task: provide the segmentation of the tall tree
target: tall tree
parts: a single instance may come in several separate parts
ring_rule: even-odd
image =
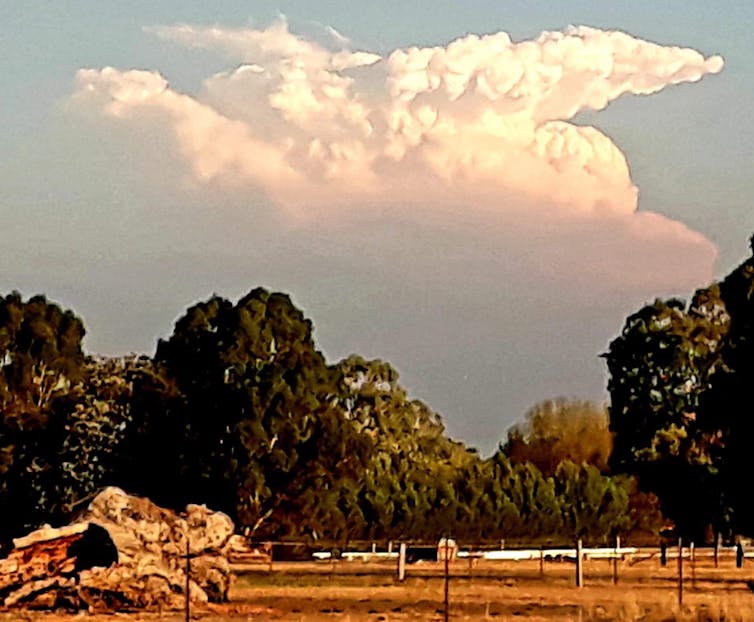
[[[355,468],[360,454],[350,446],[358,441],[349,423],[335,413],[339,392],[337,370],[329,368],[312,339],[312,325],[285,295],[257,288],[234,304],[217,296],[192,307],[177,322],[172,337],[158,344],[155,361],[176,391],[166,403],[146,404],[145,423],[169,448],[169,460],[179,468],[172,473],[173,486],[154,492],[171,496],[166,500],[176,504],[198,499],[230,513],[240,524],[258,533],[282,535],[299,532],[318,537],[325,521],[321,511],[327,507],[327,519],[345,525],[354,517],[344,491],[335,486],[341,476],[344,483],[350,470]],[[319,504],[301,505],[318,489]]]
[[[56,501],[51,498],[57,473],[55,458],[61,439],[59,433],[64,424],[57,404],[83,375],[84,359],[81,344],[85,332],[81,320],[70,311],[62,309],[42,296],[34,296],[25,302],[19,293],[0,297],[0,507],[13,509],[0,512],[0,541],[34,526],[47,516],[46,511]]]
[[[722,344],[729,328],[729,318],[719,297],[719,289],[714,286],[697,293],[689,308],[680,300],[657,301],[629,317],[620,336],[611,343],[606,357],[610,376],[608,387],[611,396],[610,427],[615,436],[611,465],[617,470],[637,474],[643,487],[656,493],[662,501],[663,513],[674,519],[682,532],[699,537],[711,524],[720,529],[730,520],[720,478],[722,451],[720,423],[705,407],[715,374],[723,365]]]
[[[723,364],[718,366],[713,377],[713,386],[706,403],[707,417],[717,425],[719,437],[719,444],[723,449],[725,458],[720,461],[726,498],[733,516],[733,526],[737,532],[754,536],[754,502],[742,476],[752,469],[751,440],[754,436],[754,413],[752,409],[752,387],[754,383],[754,235],[749,240],[752,254],[722,280],[718,288],[720,300],[714,300],[709,304],[710,312],[723,315],[729,328],[721,345]]]

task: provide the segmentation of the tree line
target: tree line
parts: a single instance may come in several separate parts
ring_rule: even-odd
[[[746,480],[754,423],[748,391],[754,383],[754,254],[721,280],[695,292],[688,303],[679,299],[656,300],[630,315],[606,352],[610,406],[562,399],[536,405],[488,458],[447,436],[440,416],[424,403],[409,397],[391,364],[354,355],[329,363],[315,345],[312,324],[286,294],[254,289],[235,303],[218,296],[192,306],[178,319],[170,336],[158,341],[154,355],[108,359],[83,352],[84,324],[76,314],[39,295],[25,300],[17,291],[0,297],[0,550],[13,538],[44,523],[61,524],[74,516],[103,485],[116,485],[172,508],[200,502],[229,514],[240,529],[253,537],[345,542],[362,539],[431,540],[444,533],[475,541],[505,538],[606,541],[616,534],[655,537],[668,518],[680,534],[700,542],[722,535],[754,534],[754,504]]]
[[[345,542],[362,539],[431,540],[445,533],[468,540],[585,538],[602,542],[621,532],[653,533],[662,521],[655,496],[641,492],[634,476],[609,474],[607,462],[612,440],[604,407],[566,400],[544,402],[533,409],[489,459],[447,436],[440,416],[421,401],[409,398],[391,364],[354,355],[329,364],[315,346],[312,324],[286,295],[256,288],[235,303],[216,296],[190,307],[176,323],[172,335],[158,342],[154,356],[107,358],[85,355],[81,346],[85,331],[81,318],[39,295],[26,300],[16,292],[0,297],[0,520],[0,541],[4,542],[44,523],[61,524],[80,511],[103,485],[116,485],[174,509],[198,502],[228,513],[240,529],[254,538],[306,539]]]

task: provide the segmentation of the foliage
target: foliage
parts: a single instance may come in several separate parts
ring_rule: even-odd
[[[177,323],[172,337],[159,343],[154,361],[170,390],[162,393],[149,387],[143,396],[135,441],[144,445],[132,453],[152,456],[148,471],[163,468],[161,481],[133,482],[133,487],[150,494],[158,501],[177,506],[197,499],[229,513],[242,527],[268,535],[299,534],[299,526],[312,537],[320,536],[326,525],[347,529],[356,504],[347,479],[360,460],[359,437],[337,411],[338,377],[314,346],[311,324],[284,294],[270,293],[260,288],[249,293],[236,304],[217,297],[191,307]],[[148,453],[162,445],[168,451]]]
[[[313,540],[402,539],[433,541],[443,533],[467,540],[540,537],[602,541],[617,532],[648,527],[640,501],[651,507],[651,499],[639,495],[631,478],[602,474],[610,444],[603,410],[591,404],[565,401],[544,402],[529,413],[527,423],[510,432],[507,445],[487,460],[447,436],[440,416],[424,403],[409,397],[391,364],[354,355],[330,366],[315,346],[312,324],[286,295],[256,288],[235,303],[216,296],[190,307],[176,322],[172,335],[158,343],[154,357],[86,358],[80,348],[84,325],[72,314],[38,296],[25,302],[16,293],[0,300],[0,408],[0,503],[15,510],[2,516],[0,542],[45,522],[67,521],[102,485],[114,484],[173,508],[200,502],[229,513],[240,529],[256,538],[309,538]]]
[[[24,301],[19,293],[15,292],[0,298],[0,507],[15,510],[0,512],[0,541],[7,533],[17,533],[33,525],[52,511],[55,505],[52,481],[55,471],[59,436],[51,431],[65,427],[59,404],[82,375],[84,359],[81,343],[84,333],[83,324],[71,311],[65,311],[39,295]]]
[[[740,475],[751,467],[749,443],[754,431],[754,422],[747,412],[754,371],[754,258],[748,258],[723,280],[697,292],[688,306],[677,300],[657,301],[629,317],[620,336],[612,343],[606,356],[610,375],[609,388],[611,396],[610,426],[615,435],[615,446],[610,465],[621,471],[638,474],[643,488],[656,493],[662,501],[663,511],[674,519],[682,533],[698,536],[712,530],[754,534],[754,503],[741,483]]]
[[[354,354],[337,365],[342,378],[343,392],[341,401],[345,417],[361,435],[369,439],[369,458],[361,474],[360,498],[365,522],[362,533],[368,537],[391,538],[407,537],[432,538],[439,533],[448,533],[455,524],[457,501],[452,479],[456,471],[476,458],[464,446],[447,438],[440,417],[420,401],[410,400],[398,381],[398,372],[388,364],[380,360],[368,361]]]
[[[612,448],[612,435],[609,429],[608,413],[605,407],[591,402],[561,398],[542,402],[536,405],[526,413],[524,423],[510,428],[503,450],[514,463],[530,462],[535,465],[547,476],[554,475],[561,461],[569,461],[578,464],[585,462],[594,466],[603,473],[607,470],[608,461]]]

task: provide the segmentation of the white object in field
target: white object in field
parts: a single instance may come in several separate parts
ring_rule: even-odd
[[[458,551],[458,558],[479,557],[489,560],[506,561],[517,561],[539,559],[541,553],[545,559],[576,559],[576,548],[554,548],[552,549],[528,549],[514,550],[510,549],[478,552]],[[596,559],[607,559],[637,554],[638,549],[634,547],[613,548],[583,548],[582,552],[585,558]]]

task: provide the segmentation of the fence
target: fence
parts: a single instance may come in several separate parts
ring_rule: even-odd
[[[505,543],[456,543],[451,540],[441,540],[434,544],[425,542],[375,543],[356,543],[347,547],[333,543],[323,546],[305,542],[269,542],[250,547],[256,560],[231,560],[237,573],[277,575],[294,582],[304,575],[326,575],[328,581],[362,577],[379,577],[399,583],[411,579],[443,580],[444,584],[445,608],[447,613],[449,586],[454,581],[479,581],[504,582],[547,581],[579,589],[591,586],[657,584],[677,591],[678,604],[683,604],[684,592],[714,584],[724,585],[726,589],[749,590],[754,550],[746,551],[742,545],[701,547],[679,541],[670,544],[666,541],[654,547],[626,545],[617,538],[612,547],[585,547],[579,542],[526,547],[520,543],[514,548],[504,548]]]

